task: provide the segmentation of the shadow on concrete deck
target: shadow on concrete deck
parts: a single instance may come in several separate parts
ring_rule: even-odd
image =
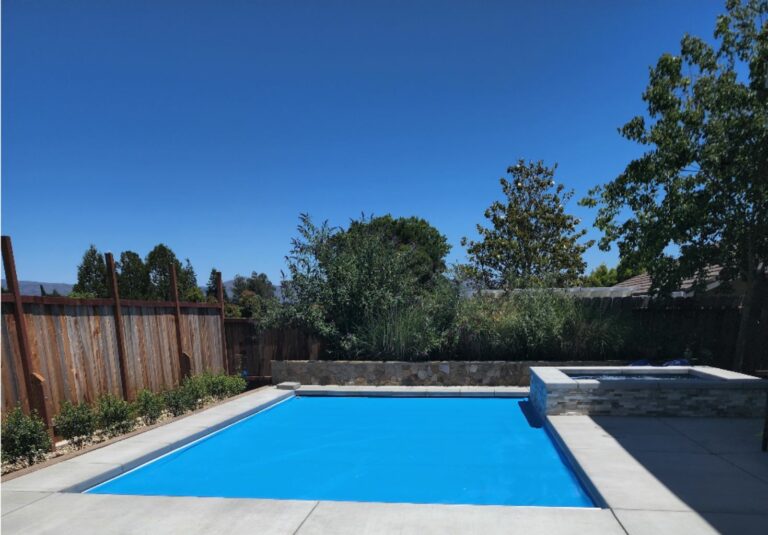
[[[768,454],[761,451],[762,420],[747,419],[617,417],[591,417],[600,438],[594,446],[606,450],[588,463],[587,472],[598,470],[593,479],[603,480],[602,493],[629,534],[696,533],[714,532],[743,535],[768,533]],[[606,477],[605,470],[614,470],[614,479]]]

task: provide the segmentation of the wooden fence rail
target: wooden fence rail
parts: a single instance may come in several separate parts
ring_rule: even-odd
[[[158,392],[176,386],[186,374],[207,371],[222,372],[228,369],[224,348],[225,340],[222,320],[224,303],[221,297],[214,303],[198,303],[180,302],[175,292],[171,301],[123,300],[119,296],[114,259],[110,253],[106,254],[110,298],[80,299],[61,297],[20,295],[10,237],[2,236],[2,253],[9,293],[2,294],[2,363],[2,412],[19,404],[26,411],[35,409],[49,425],[64,401],[92,402],[102,395],[109,393],[131,400],[143,388]]]

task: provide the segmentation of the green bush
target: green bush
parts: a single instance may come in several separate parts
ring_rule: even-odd
[[[239,376],[233,376],[221,375],[224,379],[225,389],[226,395],[225,397],[234,396],[244,392],[247,386],[247,383],[245,379]]]
[[[3,417],[1,447],[3,461],[13,463],[23,460],[31,464],[44,456],[51,448],[51,442],[44,423],[33,410],[31,417],[25,414],[20,407],[16,407]]]
[[[97,422],[97,416],[93,409],[90,405],[83,403],[75,405],[66,400],[62,406],[60,413],[54,419],[54,424],[59,434],[75,446],[79,448],[92,438],[96,430]]]
[[[143,420],[145,424],[150,425],[155,423],[161,416],[165,407],[164,399],[162,395],[158,394],[146,389],[142,389],[138,394],[135,403],[136,412]]]
[[[465,360],[571,360],[582,359],[597,360],[606,359],[616,355],[623,349],[628,329],[626,322],[617,313],[607,314],[560,291],[539,289],[515,291],[501,297],[477,296],[463,300],[459,305],[452,338],[452,352],[454,357]]]
[[[174,417],[182,415],[189,410],[188,403],[186,397],[186,391],[179,387],[165,392],[163,396],[165,405]]]
[[[97,407],[99,427],[109,436],[115,436],[129,432],[134,428],[135,424],[134,417],[131,404],[124,400],[111,394],[107,394],[99,399]]]
[[[209,397],[208,386],[208,380],[206,375],[202,374],[185,378],[180,388],[184,395],[184,399],[187,406],[187,410],[194,410],[203,406]]]

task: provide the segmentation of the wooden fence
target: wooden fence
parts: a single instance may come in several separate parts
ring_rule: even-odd
[[[226,342],[228,360],[232,365],[232,369],[244,374],[250,380],[258,383],[267,384],[271,382],[271,360],[316,360],[321,353],[322,349],[322,342],[317,338],[298,329],[259,329],[254,321],[247,319],[226,318],[225,323]]]
[[[108,392],[131,400],[143,388],[159,391],[178,385],[185,375],[207,371],[229,371],[229,363],[226,359],[221,273],[217,274],[219,289],[217,303],[196,303],[180,302],[176,288],[175,266],[171,266],[172,301],[120,300],[117,286],[114,259],[110,253],[105,254],[111,298],[90,299],[20,296],[10,237],[2,236],[2,253],[9,293],[2,294],[2,412],[18,404],[25,410],[35,409],[49,425],[64,401],[92,402]]]

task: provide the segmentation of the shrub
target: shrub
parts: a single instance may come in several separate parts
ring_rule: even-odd
[[[98,422],[103,431],[110,436],[116,436],[130,431],[134,428],[135,422],[131,405],[123,399],[110,394],[107,394],[99,399],[98,404]]]
[[[166,408],[170,411],[173,416],[180,416],[189,410],[186,398],[186,391],[179,387],[165,392],[163,396]]]
[[[454,356],[468,360],[511,360],[604,359],[616,355],[623,348],[628,328],[626,321],[617,314],[603,312],[560,291],[546,290],[524,290],[512,292],[502,297],[477,296],[464,300],[460,303],[452,339]]]
[[[150,425],[155,423],[161,416],[165,407],[163,396],[146,389],[142,389],[138,394],[135,403],[136,412],[143,420],[145,424]]]
[[[182,390],[184,399],[187,406],[187,410],[194,410],[202,406],[207,398],[209,397],[208,388],[208,380],[206,375],[202,374],[185,378],[180,388]]]
[[[44,423],[33,410],[30,416],[24,414],[20,407],[16,407],[5,416],[2,423],[2,438],[1,445],[3,461],[13,463],[23,460],[31,464],[44,456],[51,448],[51,442]]]
[[[226,396],[232,396],[237,395],[245,391],[247,384],[246,380],[239,376],[230,376],[222,375],[225,379],[225,386]]]
[[[96,430],[97,416],[92,407],[84,403],[74,405],[66,400],[62,406],[61,411],[54,419],[54,424],[59,434],[75,446],[79,448],[92,438]]]

